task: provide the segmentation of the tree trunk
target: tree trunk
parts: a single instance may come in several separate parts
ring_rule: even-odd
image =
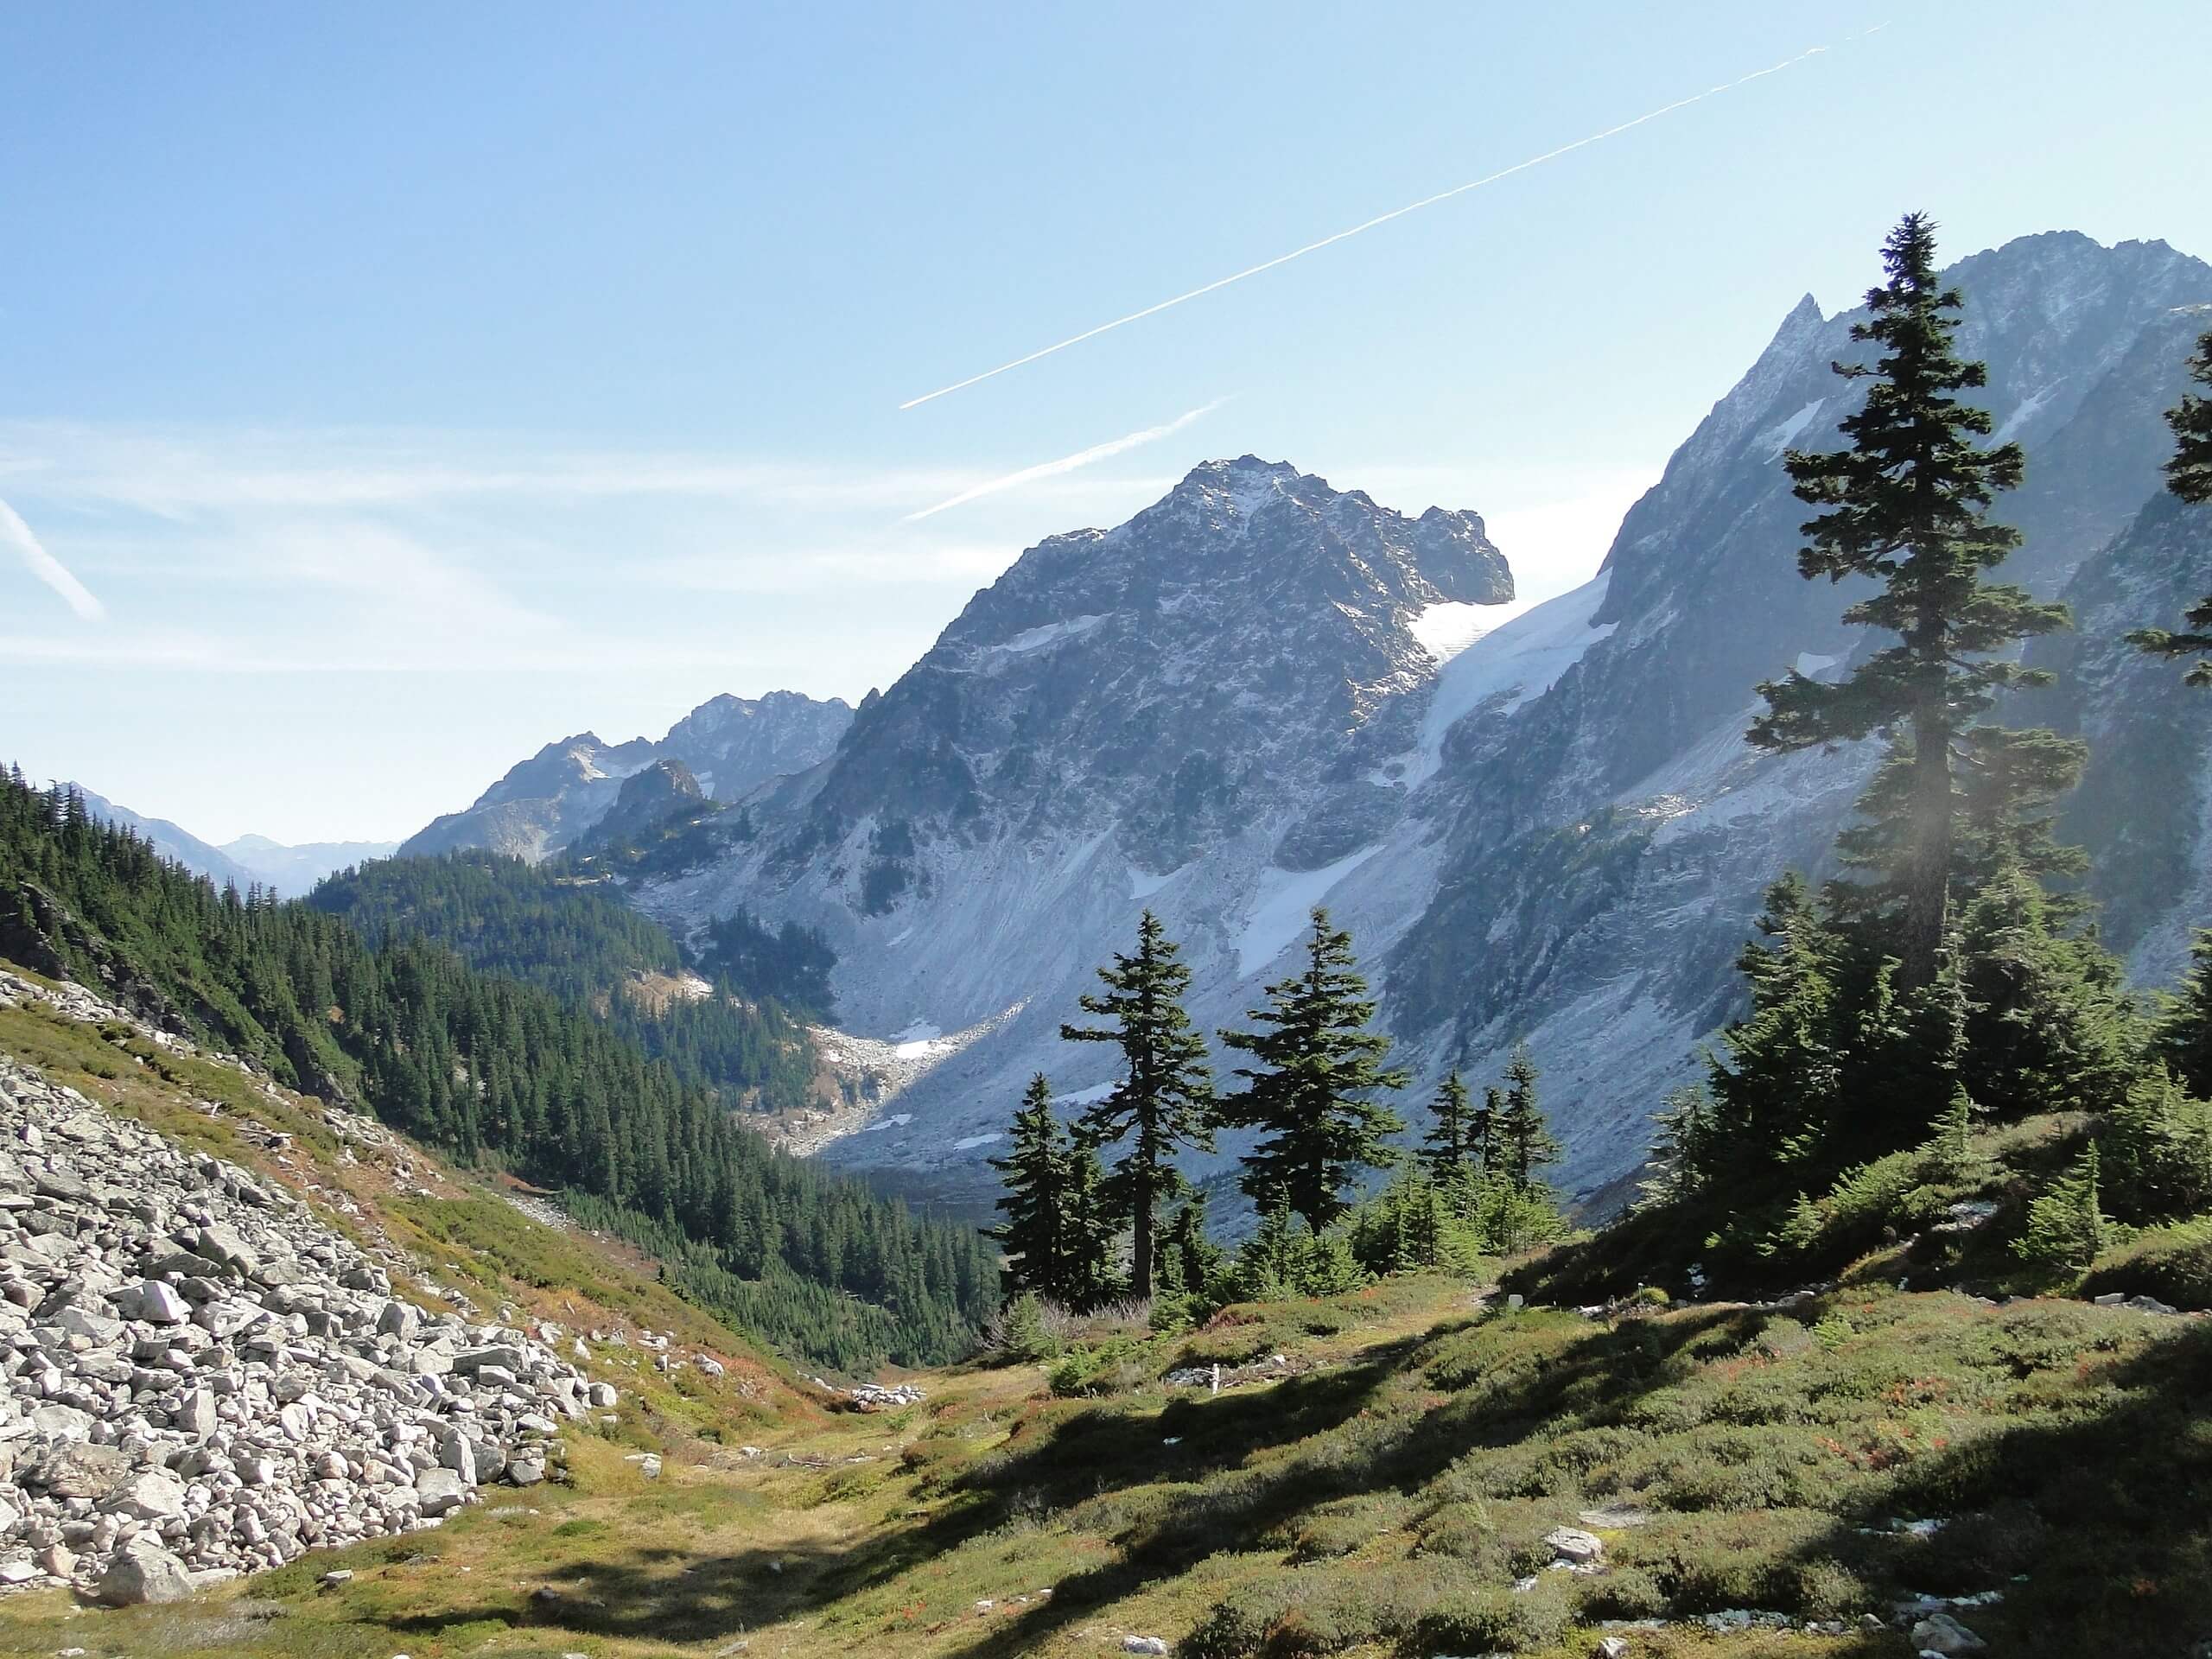
[[[1907,989],[1923,988],[1934,982],[1948,923],[1948,892],[1954,829],[1949,724],[1939,707],[1924,706],[1915,714],[1913,776],[1903,925],[1901,983]]]
[[[1137,1300],[1148,1301],[1153,1293],[1154,1244],[1154,1192],[1149,1170],[1140,1170],[1133,1191],[1133,1242],[1131,1294]]]

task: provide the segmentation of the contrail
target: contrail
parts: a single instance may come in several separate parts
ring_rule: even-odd
[[[1066,456],[1027,467],[969,488],[938,503],[906,515],[903,522],[918,521],[983,497],[1045,478],[1071,472],[1174,433],[1214,410],[1229,400],[1224,397],[1185,413],[1167,423],[1118,437]]]
[[[1642,115],[1478,178],[1382,213],[1303,246],[1096,327],[899,404],[900,410],[910,410],[1276,268],[1389,222],[1494,183],[1761,79],[1772,76],[1832,49],[1821,44],[1771,66],[1661,106]],[[1887,27],[1886,21],[1836,43],[1849,45]]]
[[[43,547],[24,520],[3,500],[0,500],[0,543],[11,544],[32,575],[59,594],[79,619],[88,621],[101,621],[107,614],[100,601]]]

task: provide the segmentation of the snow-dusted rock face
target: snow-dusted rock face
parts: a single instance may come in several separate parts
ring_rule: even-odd
[[[1835,424],[1853,405],[1829,362],[1865,358],[1847,335],[1857,313],[1824,318],[1809,299],[1791,313],[1763,356],[1673,457],[1661,482],[1628,513],[1609,557],[1595,619],[1606,630],[1541,697],[1502,713],[1480,709],[1452,728],[1425,810],[1447,841],[1436,890],[1391,955],[1388,981],[1395,1028],[1420,1044],[1431,1070],[1456,1059],[1486,1072],[1516,1036],[1532,1043],[1569,1144],[1566,1183],[1586,1192],[1632,1172],[1648,1141],[1648,1115],[1671,1084],[1691,1074],[1694,1043],[1734,1007],[1733,956],[1747,936],[1764,884],[1787,866],[1821,871],[1872,758],[1865,753],[1762,759],[1742,741],[1759,683],[1793,665],[1813,675],[1839,671],[1864,642],[1837,620],[1854,590],[1802,581],[1793,558],[1808,509],[1794,499],[1779,463],[1783,448],[1840,447]],[[1963,347],[1990,364],[1986,401],[2002,433],[2026,448],[2028,483],[1996,508],[2027,540],[2003,574],[2054,596],[2158,490],[2170,439],[2158,416],[2180,392],[2189,342],[2203,321],[2183,308],[2212,298],[2212,269],[2155,242],[2109,248],[2068,232],[2028,238],[1963,261],[1950,273],[1968,304]],[[2085,609],[2081,647],[2105,664],[2125,659],[2118,634],[2179,611],[2119,603]],[[2087,833],[2117,849],[2148,804],[2133,791]],[[2069,705],[2055,694],[2024,694],[2013,719],[2065,724]],[[2158,715],[2101,697],[2102,742]],[[2171,870],[2139,897],[2165,918],[2184,896]],[[2100,851],[2100,886],[2120,867]]]
[[[494,1480],[531,1485],[557,1468],[559,1428],[613,1396],[519,1331],[428,1313],[395,1293],[391,1274],[282,1189],[120,1117],[14,1059],[0,1055],[0,1585],[68,1583],[106,1601],[171,1599],[214,1576],[281,1564],[309,1548],[429,1527]],[[13,980],[0,998],[41,995]]]
[[[1096,964],[1128,942],[1141,906],[1159,909],[1198,973],[1193,1013],[1207,1027],[1240,1020],[1318,900],[1354,929],[1421,1096],[1449,1064],[1489,1075],[1516,1038],[1530,1041],[1569,1148],[1563,1184],[1601,1194],[1640,1163],[1651,1112],[1738,995],[1732,967],[1769,880],[1792,865],[1820,872],[1872,760],[1866,753],[1759,758],[1742,741],[1763,678],[1840,671],[1864,642],[1837,620],[1852,592],[1800,580],[1794,558],[1806,517],[1779,465],[1784,448],[1832,447],[1853,394],[1828,365],[1862,358],[1850,323],[1806,299],[1627,516],[1602,574],[1580,591],[1524,609],[1476,518],[1435,511],[1411,520],[1278,465],[1212,462],[1125,526],[1049,539],[973,601],[914,671],[862,708],[832,760],[751,798],[746,841],[715,865],[632,894],[679,929],[742,906],[824,929],[840,953],[836,992],[853,1032],[893,1041],[915,1072],[873,1122],[825,1148],[833,1160],[910,1169],[936,1190],[987,1190],[985,1158],[1030,1072],[1045,1070],[1067,1098],[1095,1097],[1111,1076],[1107,1056],[1057,1040]],[[2082,697],[2023,700],[2019,718],[2082,722],[2120,764],[2144,766],[2182,694],[2133,695],[2144,672],[2114,641],[2127,627],[2172,620],[2202,575],[2173,575],[2171,537],[2199,533],[2139,510],[2158,494],[2165,428],[2212,270],[2156,242],[2110,248],[2066,232],[2020,239],[1955,268],[1969,307],[1965,349],[1989,361],[1988,407],[2028,454],[2028,484],[1999,505],[2028,541],[2006,574],[2083,605]],[[2198,804],[2113,788],[2082,826],[2140,967],[2166,972],[2208,882]]]
[[[2101,902],[2099,921],[2106,943],[2125,954],[2138,984],[2173,985],[2187,966],[2192,932],[2212,919],[2212,692],[2186,686],[2182,677],[2194,659],[2152,658],[2125,643],[2126,631],[2141,626],[2178,629],[2183,613],[2212,591],[2212,506],[2187,506],[2164,494],[2152,499],[2109,545],[2083,564],[2063,594],[2077,619],[2077,632],[2038,643],[2031,659],[2059,673],[2051,722],[2088,740],[2091,757],[2082,786],[2068,804],[2062,831],[2093,853],[2091,884]],[[2212,306],[2192,321],[2212,329]]]
[[[1065,1052],[1056,1033],[1096,964],[1128,942],[1144,904],[1167,915],[1202,978],[1201,1017],[1238,1018],[1249,985],[1292,940],[1306,912],[1386,841],[1431,762],[1423,723],[1442,655],[1510,609],[1510,574],[1474,515],[1434,510],[1413,519],[1281,464],[1248,458],[1200,466],[1159,503],[1116,529],[1056,537],[1034,548],[969,605],[912,671],[863,706],[831,760],[747,802],[756,833],[719,865],[635,894],[647,908],[683,926],[738,906],[823,928],[839,952],[838,1003],[854,1032],[894,1039],[926,1069],[875,1128],[836,1142],[830,1155],[891,1165],[951,1161],[974,1178],[1027,1074],[1042,1065],[1078,1093],[1107,1075],[1103,1056]]]
[[[605,817],[619,800],[625,781],[663,760],[684,768],[705,794],[719,800],[736,800],[771,779],[810,768],[830,754],[853,717],[849,704],[778,690],[758,699],[717,696],[677,722],[658,743],[642,737],[612,746],[588,732],[555,741],[512,768],[464,811],[442,817],[399,847],[400,855],[424,855],[470,848],[484,848],[536,862],[564,848]]]

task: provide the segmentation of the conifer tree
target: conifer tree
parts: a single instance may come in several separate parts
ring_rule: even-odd
[[[2168,490],[2186,505],[2212,504],[2212,397],[2187,392],[2165,417],[2176,437],[2176,452],[2164,466]],[[2130,642],[2153,654],[2173,656],[2212,652],[2212,595],[2209,595],[2186,613],[2187,631],[2179,632],[2148,628],[2129,634]],[[2212,332],[2200,337],[2188,368],[2191,380],[2212,392]],[[2196,687],[2212,685],[2212,659],[2201,659],[2186,673],[2186,683]]]
[[[1207,1226],[1205,1194],[1195,1193],[1179,1207],[1162,1236],[1157,1279],[1160,1289],[1186,1296],[1204,1295],[1220,1273],[1225,1252],[1211,1239]]]
[[[1497,1172],[1517,1194],[1528,1194],[1537,1185],[1535,1171],[1559,1160],[1563,1149],[1550,1131],[1539,1102],[1536,1086],[1540,1072],[1525,1045],[1516,1045],[1509,1059],[1503,1117],[1498,1122]]]
[[[1106,991],[1083,995],[1081,1008],[1109,1022],[1103,1027],[1064,1024],[1060,1034],[1067,1040],[1114,1043],[1121,1048],[1128,1073],[1110,1095],[1084,1113],[1083,1127],[1103,1146],[1133,1137],[1131,1147],[1115,1166],[1105,1186],[1105,1198],[1133,1227],[1131,1294],[1142,1300],[1152,1295],[1158,1210],[1187,1186],[1173,1160],[1181,1147],[1211,1151],[1217,1109],[1204,1037],[1193,1028],[1183,1005],[1192,974],[1157,917],[1148,908],[1141,918],[1136,950],[1097,970]]]
[[[1712,1177],[1725,1161],[1739,1168],[1802,1161],[1835,1122],[1843,1109],[1843,1058],[1838,1052],[1837,941],[1820,918],[1803,879],[1792,871],[1770,887],[1756,928],[1765,942],[1747,943],[1738,961],[1751,993],[1750,1016],[1730,1026],[1721,1037],[1724,1056],[1709,1060],[1711,1106],[1680,1149],[1700,1160],[1698,1174]]]
[[[1240,1185],[1265,1211],[1281,1205],[1302,1217],[1317,1236],[1348,1208],[1343,1192],[1363,1169],[1389,1167],[1399,1156],[1388,1140],[1405,1128],[1402,1118],[1371,1098],[1376,1091],[1404,1088],[1408,1074],[1383,1065],[1390,1039],[1367,1027],[1376,1007],[1357,970],[1350,932],[1332,927],[1325,909],[1315,908],[1306,936],[1305,970],[1266,988],[1267,1006],[1249,1012],[1262,1029],[1221,1033],[1225,1046],[1252,1057],[1253,1065],[1236,1071],[1247,1088],[1225,1103],[1226,1121],[1264,1130],[1263,1138],[1245,1160]]]
[[[2048,1267],[2077,1270],[2088,1267],[2104,1247],[2109,1231],[2101,1201],[2101,1168],[2098,1146],[2091,1141],[2065,1175],[2055,1180],[2044,1192],[2031,1201],[2022,1235],[2012,1243],[2013,1251],[2023,1258]]]
[[[1671,1204],[1700,1191],[1718,1164],[1713,1101],[1710,1090],[1700,1084],[1685,1084],[1670,1092],[1654,1119],[1656,1133],[1649,1161],[1649,1173],[1639,1184],[1638,1208]]]
[[[1065,1203],[1055,1296],[1065,1306],[1077,1309],[1093,1308],[1122,1291],[1112,1258],[1119,1211],[1109,1194],[1109,1179],[1101,1164],[1097,1141],[1086,1123],[1077,1123],[1071,1131],[1067,1155]]]
[[[2212,1203],[2212,1105],[2190,1095],[2160,1065],[2154,1065],[2132,1084],[2122,1103],[2111,1114],[2107,1132],[2107,1166],[2124,1212],[2134,1222],[2149,1222],[2200,1214]]]
[[[1961,1083],[1975,1102],[2003,1115],[2071,1109],[2107,1109],[2119,1103],[2138,1069],[2143,1039],[2139,1015],[2124,987],[2120,963],[2092,938],[2069,937],[2055,930],[2046,894],[2024,871],[2009,865],[1967,902],[1958,927],[1959,982],[1965,1001],[1965,1040],[1959,1057]]]
[[[2088,867],[2083,849],[2058,843],[2054,834],[2055,803],[2077,784],[2088,756],[2087,744],[2048,729],[2013,729],[1978,722],[1961,734],[1955,755],[1954,822],[1951,893],[1955,896],[1980,890],[2004,867],[2018,868],[2039,880],[2079,875]],[[1901,733],[1859,800],[1859,819],[1838,835],[1839,861],[1848,869],[1872,874],[1873,883],[1836,882],[1823,895],[1840,918],[1879,914],[1889,894],[1879,878],[1903,865],[1913,829],[1910,810],[1915,774],[1913,740]],[[2055,900],[2062,919],[2072,919],[2086,903],[2069,895]]]
[[[1001,1244],[1008,1257],[1001,1271],[1002,1294],[1010,1299],[1028,1291],[1058,1300],[1065,1249],[1070,1151],[1068,1134],[1053,1109],[1049,1081],[1041,1071],[1032,1078],[1011,1124],[1011,1146],[1005,1155],[987,1160],[1001,1176],[1002,1190],[995,1206],[1005,1219],[986,1235]]]
[[[2212,1097],[2212,931],[2201,931],[2192,941],[2192,963],[2173,1005],[2159,1024],[2155,1039],[2155,1053],[2179,1082],[2195,1096]]]
[[[1476,1112],[1461,1074],[1454,1068],[1444,1079],[1432,1104],[1433,1126],[1421,1146],[1420,1158],[1432,1179],[1446,1189],[1480,1166],[1474,1135]]]
[[[2044,678],[1999,653],[2018,640],[2064,626],[2066,611],[1984,577],[2018,544],[2018,533],[1985,517],[1996,493],[2018,484],[2024,461],[2018,445],[1977,446],[1992,430],[1992,416],[1956,397],[1986,383],[1984,365],[1959,357],[1953,339],[1963,297],[1938,280],[1933,221],[1913,213],[1885,241],[1885,283],[1866,295],[1872,319],[1853,326],[1853,337],[1883,348],[1872,367],[1835,365],[1838,374],[1870,382],[1862,408],[1840,423],[1851,447],[1832,453],[1789,452],[1785,463],[1800,499],[1829,510],[1805,524],[1798,568],[1806,579],[1871,578],[1877,591],[1846,609],[1843,620],[1898,636],[1834,685],[1795,672],[1758,688],[1770,706],[1748,734],[1754,746],[1780,752],[1827,746],[1883,732],[1910,741],[1907,779],[1879,886],[1908,989],[1933,983],[1949,920],[1955,829],[1958,747],[1966,730],[2005,688]]]

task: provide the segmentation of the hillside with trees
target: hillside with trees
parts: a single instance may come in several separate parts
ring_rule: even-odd
[[[688,1085],[715,1091],[732,1107],[772,1111],[810,1105],[819,1058],[802,1022],[779,999],[781,954],[757,950],[750,956],[718,947],[702,964],[713,979],[701,980],[683,946],[662,926],[625,904],[603,880],[557,863],[532,865],[517,857],[476,850],[379,861],[333,876],[315,887],[307,902],[346,921],[372,946],[413,938],[450,950],[478,970],[540,987],[571,1007],[598,1016],[650,1057],[665,1061]],[[803,951],[806,939],[790,929],[789,950]]]
[[[34,790],[14,770],[0,787],[0,954],[37,971],[78,980],[195,1037],[262,1065],[283,1084],[361,1109],[467,1166],[495,1168],[566,1197],[593,1224],[663,1253],[667,1274],[713,1311],[817,1363],[859,1369],[891,1358],[921,1363],[963,1352],[995,1296],[991,1252],[975,1234],[910,1214],[905,1205],[776,1152],[734,1116],[719,1094],[550,990],[475,969],[454,951],[402,931],[372,947],[343,919],[313,906],[217,889],[162,860],[133,834],[95,823],[71,791]],[[583,936],[588,950],[613,949],[601,932]]]

